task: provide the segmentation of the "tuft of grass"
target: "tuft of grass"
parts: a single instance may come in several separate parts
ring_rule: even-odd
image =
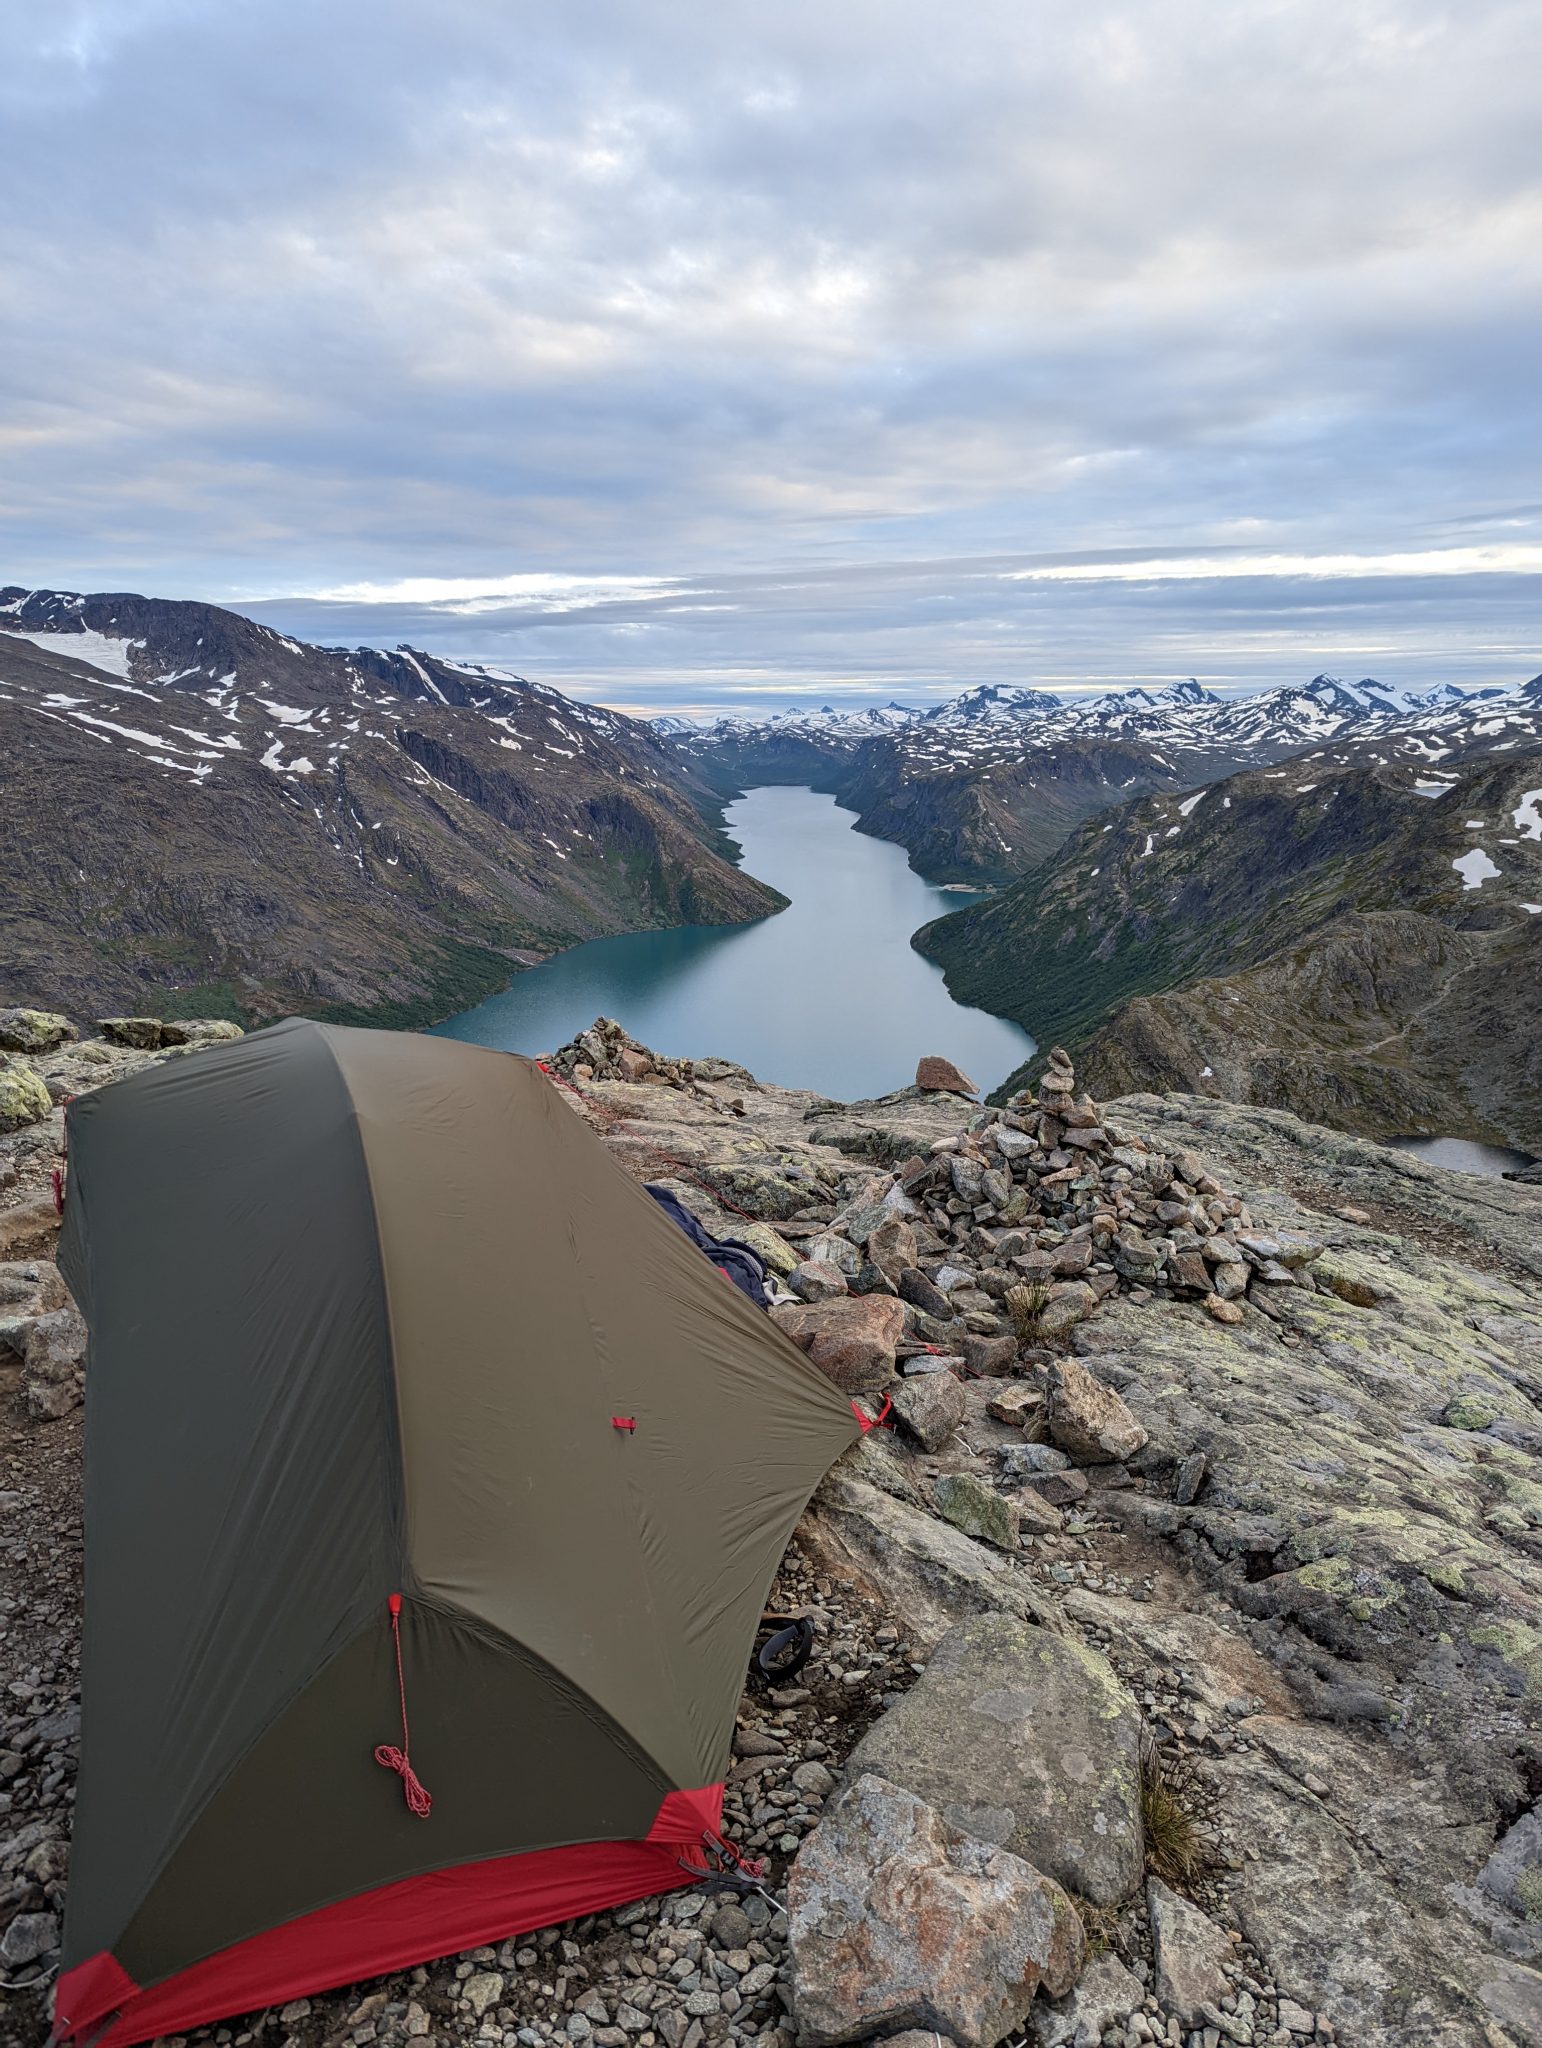
[[[1147,1737],[1142,1744],[1140,1771],[1140,1797],[1148,1871],[1177,1891],[1190,1887],[1213,1863],[1213,1850],[1205,1820],[1206,1797],[1191,1763],[1184,1758],[1165,1759],[1154,1740]]]
[[[1085,1961],[1089,1964],[1106,1954],[1121,1949],[1118,1909],[1101,1906],[1078,1894],[1073,1896],[1072,1902],[1083,1927],[1086,1945]]]
[[[1049,1287],[1041,1282],[1017,1284],[1007,1290],[1004,1301],[1020,1346],[1028,1347],[1037,1343],[1041,1332],[1042,1319],[1049,1300]]]

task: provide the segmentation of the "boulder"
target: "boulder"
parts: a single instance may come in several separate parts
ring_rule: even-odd
[[[1069,1464],[1064,1453],[1050,1445],[1034,1442],[1002,1445],[998,1452],[1002,1478],[1011,1483],[1018,1483],[1043,1475],[1063,1474]]]
[[[1020,1518],[1015,1508],[976,1477],[967,1473],[948,1473],[938,1478],[933,1484],[933,1500],[938,1513],[966,1535],[1009,1551],[1017,1551],[1020,1535]]]
[[[1031,2016],[1030,2040],[1039,2048],[1065,2048],[1065,2044],[1100,2042],[1108,2029],[1122,2024],[1143,2004],[1144,1985],[1114,1954],[1105,1952],[1089,1964],[1071,1996],[1052,2005],[1039,2000]]]
[[[960,1350],[971,1375],[979,1377],[996,1377],[1009,1374],[1018,1356],[1016,1340],[1009,1336],[966,1335],[960,1342]]]
[[[53,1103],[48,1088],[39,1074],[24,1060],[13,1057],[0,1066],[0,1134],[16,1131],[41,1121],[52,1113]]]
[[[47,1053],[78,1037],[77,1029],[64,1015],[30,1008],[14,1007],[0,1010],[0,1050],[32,1054]]]
[[[868,1260],[878,1267],[891,1283],[897,1283],[904,1271],[914,1268],[918,1253],[917,1240],[913,1228],[903,1217],[889,1214],[869,1232],[865,1248]]]
[[[56,1420],[80,1404],[88,1335],[84,1320],[76,1309],[67,1305],[34,1318],[26,1335],[22,1385],[24,1406],[34,1420]]]
[[[1152,1933],[1156,1993],[1161,2006],[1175,2014],[1184,2028],[1205,2025],[1204,2005],[1216,2005],[1231,1991],[1223,1967],[1236,1953],[1226,1935],[1196,1906],[1179,1896],[1154,1877],[1147,1882],[1147,1900]]]
[[[746,1245],[758,1256],[769,1271],[784,1278],[800,1263],[800,1254],[776,1231],[767,1223],[736,1220],[730,1235],[737,1241]]]
[[[1077,1358],[1067,1357],[1056,1361],[1050,1372],[1048,1427],[1050,1439],[1076,1462],[1084,1464],[1111,1463],[1127,1459],[1148,1442],[1148,1435],[1116,1392],[1102,1385]]]
[[[1085,1281],[1066,1281],[1052,1286],[1046,1303],[1038,1319],[1038,1336],[1044,1340],[1064,1336],[1069,1330],[1092,1314],[1097,1307],[1099,1298],[1095,1289]]]
[[[942,1638],[918,1683],[868,1730],[852,1753],[849,1769],[883,1776],[932,1803],[953,1825],[1010,1849],[1072,1891],[1108,1907],[1132,1895],[1142,1879],[1144,1846],[1140,1799],[1140,1720],[1135,1705],[1106,1661],[1089,1648],[1004,1613],[966,1618]]]
[[[630,1046],[620,1047],[615,1056],[615,1064],[622,1081],[635,1084],[643,1082],[654,1072],[654,1064],[650,1055],[641,1049]]]
[[[786,1283],[790,1291],[804,1302],[813,1304],[847,1296],[848,1290],[846,1277],[837,1266],[826,1260],[810,1260],[796,1264],[786,1276]]]
[[[1028,1475],[1026,1482],[1028,1488],[1049,1504],[1057,1508],[1068,1506],[1085,1496],[1088,1490],[1088,1483],[1083,1473],[1076,1470],[1064,1471],[1045,1471]]]
[[[1017,1518],[1020,1536],[1046,1536],[1058,1534],[1063,1528],[1063,1518],[1058,1506],[1031,1485],[1018,1490],[1011,1496],[1011,1503]]]
[[[1480,1888],[1523,1919],[1535,1922],[1542,1919],[1542,1801],[1521,1815],[1497,1843],[1494,1851],[1475,1880]]]
[[[897,1290],[884,1270],[870,1259],[864,1259],[858,1273],[850,1282],[850,1291],[857,1295],[878,1294],[894,1297]]]
[[[914,1084],[918,1089],[930,1092],[946,1092],[972,1097],[978,1093],[976,1085],[952,1062],[940,1056],[928,1055],[919,1059]]]
[[[18,1968],[52,1954],[58,1949],[60,1941],[60,1923],[56,1915],[48,1912],[30,1912],[15,1915],[0,1940],[0,1963],[11,1968]]]
[[[1203,1306],[1212,1319],[1219,1323],[1230,1325],[1240,1325],[1245,1319],[1245,1312],[1240,1302],[1213,1293],[1205,1296]]]
[[[1044,1398],[1041,1389],[1024,1383],[1008,1384],[987,1400],[987,1414],[993,1419],[1007,1425],[1022,1427],[1037,1422],[1043,1408]],[[1060,1453],[1062,1465],[1066,1462]]]
[[[820,2048],[905,2029],[988,2048],[1021,2026],[1041,1983],[1048,1995],[1063,1996],[1077,1980],[1086,1942],[1077,1912],[1062,1888],[1016,1855],[956,1828],[919,1797],[871,1774],[857,1776],[829,1807],[793,1862],[787,1885],[788,1938],[792,1968],[792,2013],[803,2048]]]
[[[1004,1612],[1027,1620],[1035,1614],[1032,1589],[1010,1559],[936,1518],[902,1479],[896,1458],[879,1434],[866,1437],[836,1463],[817,1491],[799,1527],[799,1542],[821,1568],[883,1605],[922,1651],[931,1650],[966,1614]]]
[[[951,1316],[951,1305],[945,1293],[919,1269],[912,1267],[901,1270],[896,1287],[900,1298],[934,1317],[945,1320]]]
[[[806,1259],[834,1264],[849,1279],[856,1277],[863,1263],[862,1254],[854,1244],[838,1233],[828,1232],[805,1242],[804,1251]]]
[[[163,1043],[163,1025],[160,1019],[146,1017],[111,1017],[97,1020],[97,1027],[103,1037],[111,1043],[146,1051],[159,1050]]]
[[[929,1452],[937,1452],[965,1419],[967,1404],[963,1387],[950,1372],[937,1372],[905,1379],[892,1395],[893,1410],[906,1430]]]
[[[884,1387],[894,1374],[896,1345],[904,1329],[905,1307],[894,1297],[872,1294],[807,1305],[783,1304],[770,1312],[780,1327],[844,1393],[855,1394]]]
[[[160,1026],[160,1044],[165,1047],[196,1046],[238,1040],[245,1035],[241,1027],[230,1021],[222,1019],[187,1019],[162,1022]]]

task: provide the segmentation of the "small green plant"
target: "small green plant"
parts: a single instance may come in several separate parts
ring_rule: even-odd
[[[1026,1347],[1037,1343],[1041,1333],[1042,1321],[1049,1299],[1049,1288],[1044,1282],[1018,1284],[1007,1290],[1004,1299],[1019,1345]]]
[[[1140,1769],[1140,1802],[1144,1829],[1147,1870],[1175,1889],[1187,1889],[1214,1860],[1204,1813],[1208,1802],[1191,1763],[1184,1757],[1167,1759],[1149,1736],[1142,1741]]]

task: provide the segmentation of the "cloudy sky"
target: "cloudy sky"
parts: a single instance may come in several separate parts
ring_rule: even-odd
[[[0,107],[0,581],[213,597],[315,638],[412,643],[496,661],[605,701],[647,709],[929,699],[984,678],[1080,687],[1196,673],[1224,687],[1301,679],[1321,668],[1396,682],[1523,680],[1542,667],[1542,155],[1537,140],[1542,8],[1525,0],[909,0],[547,0],[7,0]]]

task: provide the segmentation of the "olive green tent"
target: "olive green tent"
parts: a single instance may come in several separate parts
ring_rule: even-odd
[[[158,1066],[78,1100],[69,1113],[70,1177],[61,1261],[89,1323],[83,1744],[57,2030],[117,2047],[690,1882],[717,1825],[734,1715],[770,1579],[813,1486],[860,1428],[851,1406],[631,1181],[537,1066],[447,1039],[289,1023]]]

